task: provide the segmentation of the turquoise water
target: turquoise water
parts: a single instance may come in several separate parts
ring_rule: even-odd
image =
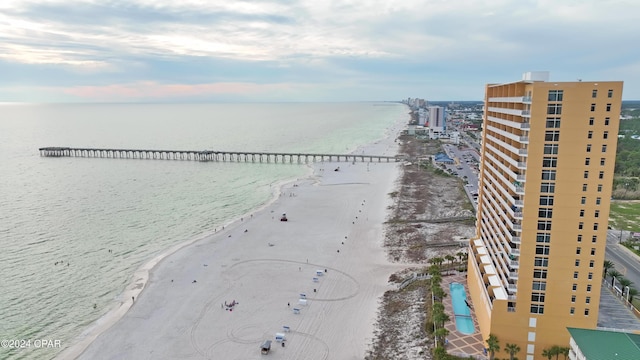
[[[461,334],[474,334],[474,326],[470,310],[465,301],[467,299],[464,285],[459,283],[450,283],[450,290],[454,312],[456,328]]]
[[[133,272],[150,259],[176,244],[206,235],[269,201],[281,182],[305,176],[309,170],[303,164],[249,164],[184,161],[68,158],[45,158],[39,156],[38,147],[54,146],[204,150],[236,150],[296,152],[345,153],[383,137],[387,128],[400,121],[409,121],[405,105],[385,103],[313,103],[308,104],[149,104],[1,105],[0,130],[0,270],[3,276],[0,298],[0,339],[39,339],[60,340],[64,349],[85,328],[119,303],[122,290],[132,281]],[[0,347],[0,359],[51,359],[61,348],[11,350]]]

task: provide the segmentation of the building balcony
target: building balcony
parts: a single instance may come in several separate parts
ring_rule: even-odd
[[[523,218],[523,214],[522,211],[518,211],[514,212],[514,218],[520,220],[524,219]]]
[[[524,187],[520,186],[516,186],[515,188],[516,194],[520,195],[524,195]]]
[[[515,206],[520,206],[520,207],[524,205],[524,204],[523,200],[515,200],[514,203]]]
[[[519,149],[518,152],[519,155],[523,156],[527,156],[528,154],[528,150],[526,149]]]
[[[530,117],[531,113],[530,110],[522,110],[521,112],[521,116],[526,117]]]
[[[512,256],[519,256],[520,254],[520,250],[516,248],[509,248],[509,254]]]
[[[520,182],[525,182],[526,178],[526,175],[521,174],[517,174],[519,175],[516,175],[516,180]]]
[[[509,278],[513,280],[518,280],[518,272],[509,272]]]
[[[526,169],[527,165],[527,163],[525,162],[518,162],[517,165],[518,169]],[[523,178],[524,180],[524,177]]]
[[[512,236],[510,240],[512,243],[517,244],[521,244],[521,237],[516,236]]]
[[[510,260],[508,263],[510,267],[514,268],[515,269],[519,269],[519,261],[517,260]]]
[[[529,137],[527,136],[520,136],[519,139],[520,142],[523,143],[528,143],[529,141]]]
[[[528,122],[522,122],[524,123],[520,123],[520,129],[530,129],[530,123]]]
[[[508,295],[507,298],[509,301],[516,301],[517,299],[518,298],[514,295]]]
[[[532,101],[532,97],[530,96],[525,96],[522,98],[522,102],[525,103],[529,103],[529,105]]]
[[[508,284],[507,289],[508,291],[512,293],[516,293],[517,291],[517,286],[514,284]]]

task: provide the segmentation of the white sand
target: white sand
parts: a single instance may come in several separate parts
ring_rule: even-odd
[[[401,266],[388,263],[383,247],[383,226],[390,201],[388,194],[398,176],[400,163],[343,163],[315,164],[310,178],[283,186],[281,196],[267,207],[204,239],[172,249],[169,256],[152,260],[136,273],[134,281],[123,294],[123,303],[83,333],[78,342],[60,355],[61,359],[261,359],[259,346],[266,339],[274,340],[276,332],[283,332],[283,324],[290,327],[284,347],[274,341],[269,359],[363,359],[373,336],[374,323],[381,295],[391,286],[387,284],[388,276]],[[388,138],[360,149],[356,153],[394,155],[397,149],[394,139],[404,124],[396,124]],[[234,300],[238,303],[231,312],[220,307]],[[299,305],[299,293],[306,293],[307,305]],[[278,221],[282,213],[287,213],[288,222]],[[300,308],[300,314],[294,314],[293,307]],[[131,296],[135,296],[135,303],[131,307]],[[322,276],[315,275],[318,269],[322,270]]]

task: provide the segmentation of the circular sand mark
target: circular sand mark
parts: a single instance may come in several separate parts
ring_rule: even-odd
[[[231,265],[223,272],[223,276],[227,276],[234,268],[252,263],[273,263],[292,264],[310,266],[325,269],[332,274],[338,274],[351,284],[348,288],[347,293],[343,296],[328,297],[324,298],[318,297],[313,297],[312,294],[307,294],[307,299],[318,301],[341,301],[355,297],[359,292],[360,284],[355,278],[347,273],[334,268],[326,267],[317,264],[281,259],[253,259],[238,262]],[[270,269],[270,271],[280,271],[285,272],[282,276],[286,275],[286,272],[291,270],[282,270]],[[234,279],[227,279],[230,287]]]
[[[258,343],[264,340],[266,336],[267,332],[263,330],[260,326],[256,325],[246,325],[238,328],[229,330],[227,333],[227,337],[230,341],[243,344],[253,344]]]
[[[313,357],[313,359],[326,360],[329,356],[329,351],[330,349],[327,343],[314,335],[307,333],[295,331],[292,331],[293,336],[297,337],[300,336],[305,337],[313,341],[312,348],[314,345],[320,348],[319,351],[314,352],[308,351],[304,353],[317,355],[317,357]],[[312,359],[310,356],[308,359]]]

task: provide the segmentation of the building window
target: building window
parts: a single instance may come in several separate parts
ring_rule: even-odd
[[[552,209],[550,208],[539,208],[539,212],[538,217],[541,218],[552,218]]]
[[[582,189],[583,192],[586,192],[587,190],[587,184],[583,184]]]
[[[600,161],[600,165],[603,166],[605,165],[606,160],[605,158],[601,158]]]
[[[561,115],[562,109],[562,104],[548,104],[547,109],[547,114],[550,115]]]
[[[599,174],[599,179],[603,179],[604,177],[604,171],[600,171]]]
[[[580,261],[581,260],[577,259],[575,261],[575,266],[578,267],[580,266]]]
[[[545,131],[545,141],[559,141],[559,131],[555,130],[550,130],[552,131]]]
[[[594,215],[595,218],[598,218],[599,216],[599,210],[595,210]]]
[[[596,205],[600,205],[601,203],[601,199],[602,198],[598,197],[596,199]]]
[[[588,280],[592,280],[593,278],[593,274],[594,273],[590,272],[588,274]]]
[[[595,248],[591,248],[590,254],[591,256],[595,256],[596,250]]]
[[[550,247],[546,245],[536,245],[536,254],[539,255],[549,255],[550,249]],[[546,279],[546,276],[545,277]]]
[[[586,204],[586,197],[581,197],[581,203],[582,205]]]
[[[576,255],[579,255],[581,252],[581,247],[577,247],[576,250]]]
[[[594,223],[593,226],[593,230],[596,231],[598,230],[598,223]]]
[[[552,196],[547,195],[545,196],[540,196],[540,205],[543,206],[552,206],[554,203],[554,197]]]
[[[592,98],[596,98],[597,96],[597,91],[598,93],[597,89],[593,89],[592,92]]]
[[[603,139],[608,139],[608,131],[604,131],[603,135]]]
[[[589,171],[584,171],[583,176],[586,180],[589,176]]]
[[[606,110],[607,112],[611,111],[611,105],[610,103],[606,105]]]
[[[588,139],[592,139],[593,135],[593,131],[588,131]]]
[[[553,168],[557,167],[557,158],[551,157],[544,157],[543,160],[543,167],[549,167]]]
[[[579,273],[580,272],[575,271],[573,275],[574,280],[575,279],[578,279]]]
[[[532,293],[531,297],[531,301],[534,302],[544,302],[545,298],[545,294],[543,293]]]
[[[592,243],[596,243],[597,241],[597,235],[593,235],[592,238]]]
[[[575,312],[575,309],[576,308],[572,307],[570,309],[570,313],[572,316]]]
[[[550,243],[550,234],[548,233],[537,233],[536,240],[536,242],[541,243]]]
[[[588,304],[590,303],[590,297],[586,297],[585,301],[587,305]]]
[[[577,236],[577,242],[581,242],[582,240],[582,235],[580,234],[578,235]]]
[[[535,257],[534,262],[534,266],[541,267],[548,267],[548,258],[542,257]]]
[[[542,170],[542,180],[555,180],[556,178],[556,171],[554,170]]]
[[[583,217],[584,217],[584,214],[585,210],[583,209],[581,209],[579,214],[581,214],[578,216]]]
[[[608,96],[606,97],[611,98],[612,98],[613,94],[613,90],[611,89],[609,89],[608,92]]]
[[[588,165],[586,166],[590,165],[590,158],[585,158],[585,165]]]
[[[546,121],[546,128],[560,128],[560,118],[547,118]]]
[[[592,285],[587,285],[587,292],[590,292],[591,290]]]
[[[543,269],[534,269],[533,276],[533,278],[538,279],[546,279],[547,277],[547,270]]]
[[[594,117],[590,117],[589,120],[589,125],[594,125],[595,118]]]
[[[589,265],[590,268],[593,268],[595,264],[596,263],[592,260],[590,260]]]
[[[542,281],[533,281],[533,285],[532,288],[533,290],[544,291],[546,290],[546,282]]]
[[[577,284],[573,284],[572,286],[572,290],[575,291],[577,291]]]
[[[602,190],[602,184],[598,184],[597,189],[598,192],[601,192]]]
[[[605,153],[607,150],[607,145],[605,144],[606,145],[602,145],[602,153]]]
[[[558,144],[545,144],[544,147],[544,154],[558,154]]]
[[[584,315],[587,316],[589,315],[589,309],[588,308],[584,310]]]
[[[592,103],[590,109],[592,112],[595,111],[596,108],[596,104],[594,103]]]
[[[608,117],[606,117],[604,123],[605,126],[608,126],[610,122],[610,118]]]
[[[586,152],[590,152],[591,150],[591,144],[587,144],[586,151]]]
[[[562,101],[563,99],[563,90],[549,90],[548,97],[548,101]]]
[[[538,227],[537,225],[538,230],[543,230],[550,231],[551,229],[551,221],[547,220],[539,220],[538,223]]]
[[[571,298],[571,302],[574,303],[576,302],[576,295],[572,295]]]
[[[538,304],[532,304],[531,307],[531,313],[536,314],[543,314],[544,312],[544,305]]]
[[[584,223],[583,222],[579,222],[579,224],[578,229],[581,230],[583,229],[584,225]]]
[[[541,193],[554,193],[555,187],[555,183],[541,183]]]

